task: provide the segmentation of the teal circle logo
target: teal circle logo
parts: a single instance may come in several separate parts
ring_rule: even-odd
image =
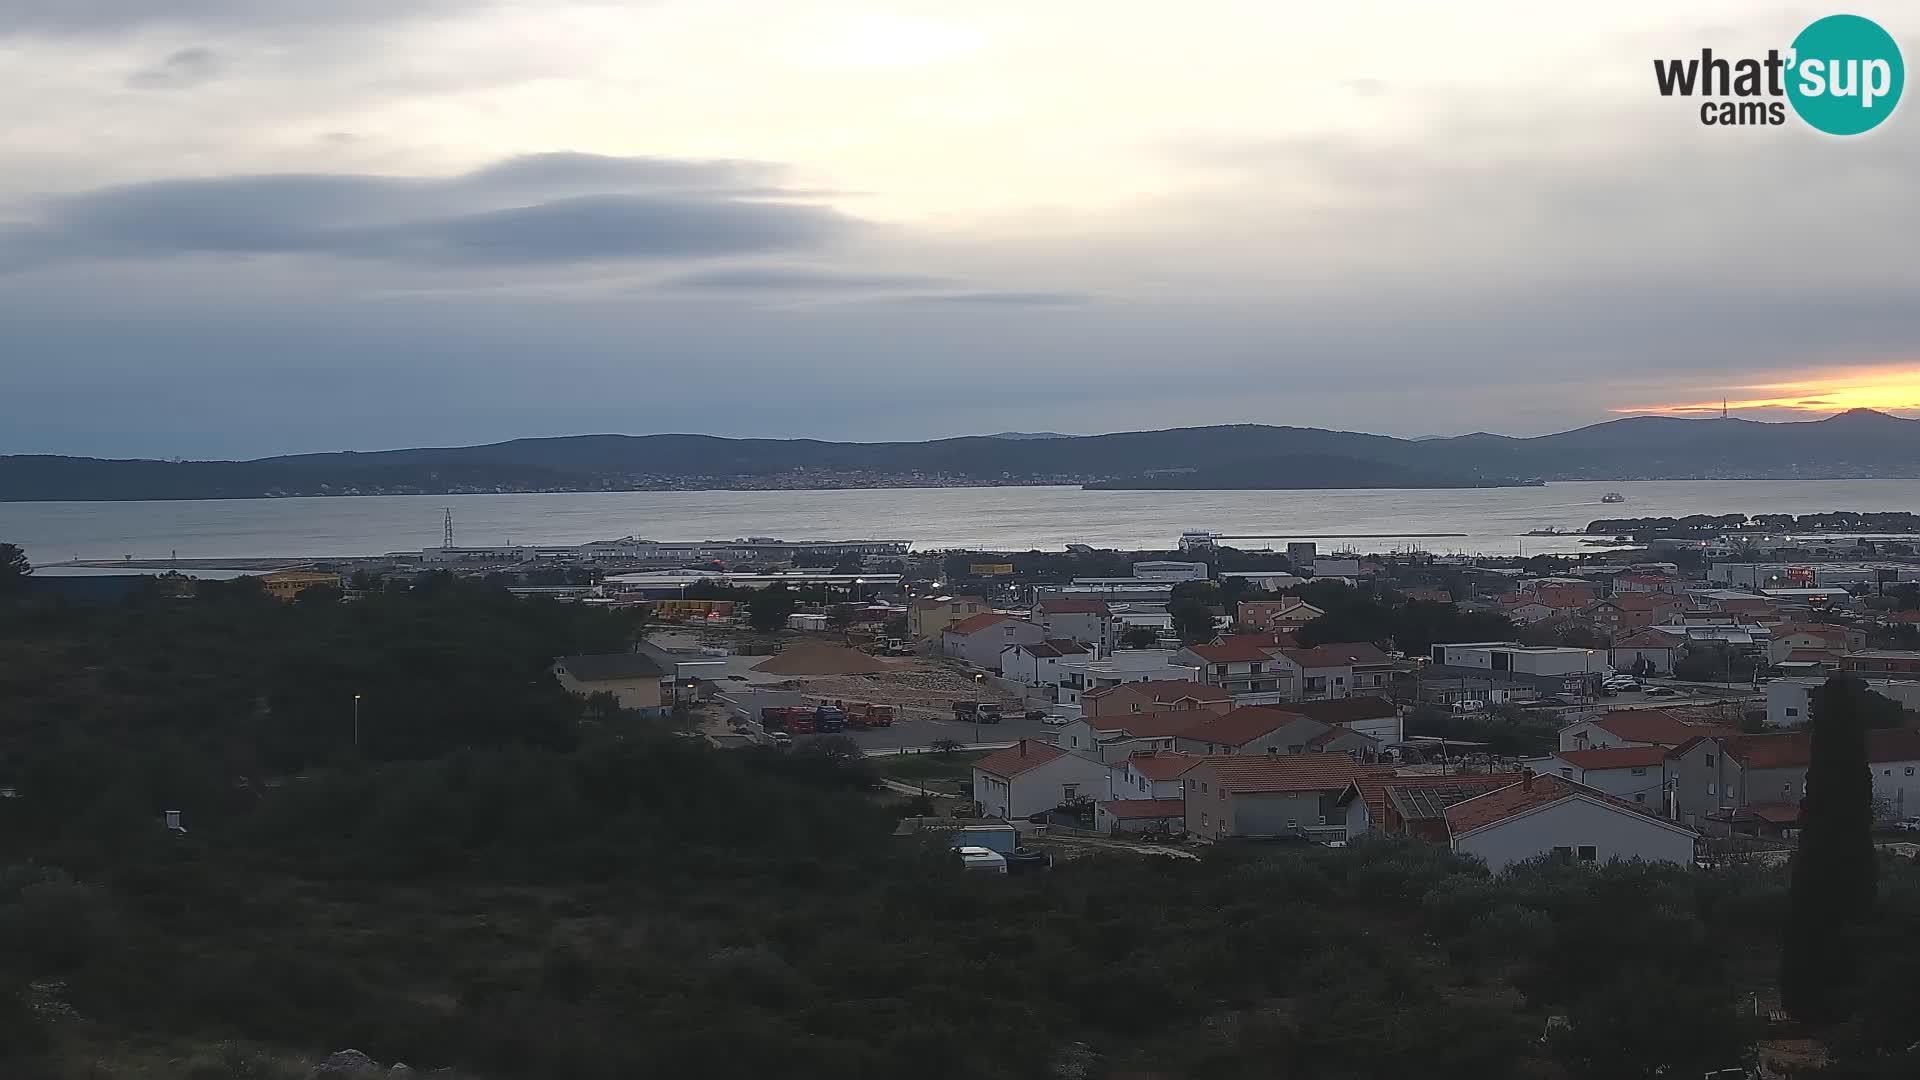
[[[1795,38],[1787,94],[1794,110],[1806,123],[1823,132],[1835,135],[1856,135],[1872,129],[1885,120],[1897,107],[1904,85],[1904,66],[1900,50],[1892,37],[1874,21],[1855,15],[1832,15],[1813,22]]]

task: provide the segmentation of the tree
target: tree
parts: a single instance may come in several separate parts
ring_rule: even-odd
[[[1211,609],[1201,601],[1194,599],[1177,600],[1169,606],[1168,611],[1173,620],[1174,628],[1183,643],[1191,645],[1210,641],[1215,635],[1215,628]]]
[[[850,605],[841,604],[833,607],[828,614],[828,625],[835,629],[843,630],[852,625],[855,619],[854,609]]]
[[[1122,647],[1130,649],[1151,649],[1158,643],[1158,633],[1150,627],[1142,626],[1134,626],[1127,629],[1121,636],[1120,643]]]
[[[1801,815],[1801,836],[1792,867],[1789,910],[1782,944],[1781,981],[1783,1005],[1795,1016],[1813,1023],[1831,1023],[1847,1015],[1858,963],[1849,929],[1870,915],[1875,895],[1877,870],[1872,839],[1872,782],[1866,747],[1867,685],[1858,679],[1837,675],[1812,694],[1810,723],[1812,742]]]
[[[753,628],[763,631],[770,631],[782,627],[797,605],[797,599],[784,582],[776,582],[755,593],[747,602],[749,623]]]
[[[0,596],[11,595],[26,591],[26,578],[32,573],[32,567],[23,550],[12,543],[0,543]]]

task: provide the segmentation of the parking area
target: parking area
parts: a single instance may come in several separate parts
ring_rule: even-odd
[[[1051,742],[1057,729],[1019,717],[1010,717],[997,724],[975,724],[923,717],[900,717],[892,727],[845,733],[864,749],[873,750],[928,747],[941,740],[951,739],[963,744],[988,743],[1011,743],[1023,738],[1037,739]]]

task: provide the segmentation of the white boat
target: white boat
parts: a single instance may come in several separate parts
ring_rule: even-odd
[[[1601,497],[1600,502],[1610,504],[1623,503],[1627,500],[1623,494],[1616,492],[1608,492]]]

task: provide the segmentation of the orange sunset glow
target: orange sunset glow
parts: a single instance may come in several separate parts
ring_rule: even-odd
[[[1729,387],[1726,399],[1615,408],[1614,413],[1695,416],[1718,414],[1724,407],[1729,410],[1773,409],[1821,415],[1861,408],[1897,412],[1920,409],[1920,366],[1901,365],[1850,369],[1803,380],[1738,385]]]

